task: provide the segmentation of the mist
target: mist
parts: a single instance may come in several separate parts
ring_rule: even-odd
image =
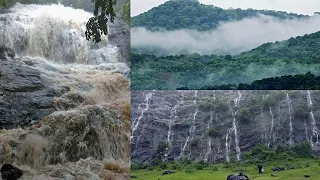
[[[307,19],[290,19],[283,20],[270,16],[260,15],[257,17],[244,19],[240,21],[221,23],[216,30],[201,32],[202,31],[184,29],[172,31],[163,31],[153,32],[142,27],[131,28],[131,47],[137,49],[145,49],[155,51],[159,54],[164,55],[174,55],[196,53],[203,55],[208,54],[227,54],[236,55],[242,52],[248,51],[261,45],[268,42],[272,42],[286,40],[292,37],[302,36],[308,34],[316,32],[320,30],[320,15],[315,15]]]

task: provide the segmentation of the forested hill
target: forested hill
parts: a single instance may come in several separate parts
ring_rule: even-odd
[[[252,83],[254,81],[266,78],[276,77],[299,74],[304,74],[309,71],[319,77],[320,67],[320,31],[315,33],[310,34],[275,43],[266,43],[252,50],[236,56],[227,55],[225,56],[190,54],[186,55],[158,57],[151,55],[139,54],[133,54],[131,61],[133,65],[131,71],[131,81],[132,89],[136,90],[145,89],[175,89],[181,87],[187,87],[190,89],[199,89],[205,86],[218,86],[224,84]]]
[[[296,59],[301,62],[308,63],[320,63],[320,31],[317,32],[311,34],[307,34],[303,36],[299,36],[295,38],[291,38],[288,40],[272,43],[266,43],[250,51],[245,52],[238,56],[241,59],[247,59],[251,61],[253,58],[256,59],[267,58]]]
[[[148,11],[132,18],[132,27],[145,27],[150,30],[163,29],[169,30],[184,29],[195,29],[200,31],[204,31],[216,28],[221,22],[238,21],[243,19],[257,16],[260,14],[276,17],[280,19],[307,18],[310,16],[302,15],[280,11],[265,10],[247,9],[246,10],[240,9],[224,9],[211,5],[205,5],[200,3],[196,0],[171,0],[157,7],[155,7]]]

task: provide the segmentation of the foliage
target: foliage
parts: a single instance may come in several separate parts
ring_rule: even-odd
[[[189,54],[185,55],[159,57],[149,54],[131,54],[131,79],[132,81],[131,86],[133,90],[164,89],[200,89],[207,90],[222,89],[220,90],[233,89],[245,90],[254,89],[260,90],[295,89],[313,89],[320,88],[320,77],[315,77],[319,74],[320,64],[320,31],[315,33],[295,38],[285,41],[273,43],[267,43],[255,49],[236,56],[231,60],[227,60],[226,56],[210,55]]]
[[[294,153],[299,157],[303,157],[305,158],[312,157],[313,152],[309,142],[302,142],[300,143],[295,145],[291,148]]]
[[[92,39],[93,41],[97,43],[101,41],[101,37],[103,34],[106,35],[108,34],[108,30],[107,23],[110,17],[110,21],[113,23],[116,15],[114,9],[115,3],[116,5],[116,0],[92,0],[95,4],[94,15],[94,17],[90,18],[87,23],[86,26],[86,33],[85,31],[86,39],[88,40]]]
[[[0,9],[2,7],[6,7],[7,5],[7,0],[0,0]]]
[[[251,121],[249,113],[249,110],[247,108],[243,108],[239,110],[236,115],[236,119],[242,124],[249,124]]]
[[[241,20],[245,18],[255,17],[261,14],[272,16],[282,19],[293,18],[304,18],[308,16],[276,11],[262,10],[249,9],[245,10],[228,8],[230,9],[224,9],[211,5],[207,5],[201,4],[196,0],[172,0],[163,4],[137,16],[132,18],[132,27],[143,26],[150,30],[155,30],[164,29],[168,30],[185,29],[195,29],[200,31],[204,31],[216,28],[219,24],[219,23],[231,21],[237,21]]]
[[[124,0],[124,2],[120,9],[120,13],[122,18],[126,23],[127,21],[127,24],[130,24],[131,20],[130,11],[130,0]]]
[[[265,97],[261,102],[262,106],[264,109],[268,109],[269,111],[269,107],[272,107],[276,105],[278,101],[276,98],[277,97],[271,96],[267,96],[269,97]]]
[[[199,102],[198,107],[202,110],[207,111],[207,112],[212,110],[214,108],[214,104],[212,102],[206,101],[204,101],[200,103]]]
[[[156,165],[161,165],[163,163],[163,159],[167,150],[169,147],[169,146],[166,142],[160,141],[157,147],[156,158],[155,156],[154,163]],[[162,166],[163,168],[163,165]]]

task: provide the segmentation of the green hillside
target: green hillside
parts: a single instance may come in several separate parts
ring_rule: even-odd
[[[297,74],[304,74],[310,71],[315,75],[320,75],[320,31],[315,33],[294,38],[282,42],[268,43],[264,44],[252,50],[236,56],[227,55],[225,56],[192,54],[175,56],[155,57],[157,56],[142,54],[132,54],[132,69],[131,73],[132,87],[134,90],[145,89],[176,89],[180,87],[187,87],[191,89],[199,89],[205,86],[215,86],[223,84],[231,84],[248,83],[265,78]]]
[[[132,18],[132,27],[145,27],[150,30],[164,29],[168,30],[185,29],[195,29],[200,31],[204,31],[216,28],[220,23],[224,22],[237,21],[241,20],[245,18],[255,17],[259,14],[262,14],[279,18],[280,19],[307,18],[309,17],[305,15],[301,15],[279,11],[263,10],[249,9],[224,9],[211,5],[205,5],[200,3],[196,0],[171,0],[157,7],[155,7],[148,11]]]

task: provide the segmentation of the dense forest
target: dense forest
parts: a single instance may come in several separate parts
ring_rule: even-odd
[[[216,86],[204,86],[199,89],[202,90],[285,90],[316,90],[320,89],[320,76],[316,76],[309,72],[305,74],[290,75],[278,77],[266,78],[261,80],[257,80],[251,83],[252,84],[240,83],[239,85],[233,84],[222,85]],[[181,88],[177,88],[177,90],[187,90],[190,88],[186,87],[179,87]]]
[[[309,71],[313,74],[319,76],[320,60],[320,31],[315,33],[294,38],[284,41],[272,43],[266,43],[252,50],[236,56],[226,55],[225,56],[211,55],[188,54],[184,55],[159,57],[153,55],[143,54],[132,54],[131,58],[132,68],[131,74],[132,86],[133,90],[146,89],[176,89],[182,87],[187,87],[191,89],[199,89],[205,86],[218,86],[224,84],[230,84],[251,83],[256,80],[273,77],[297,74],[303,74]]]
[[[204,31],[214,29],[219,26],[219,23],[223,22],[238,21],[247,18],[258,16],[260,14],[276,17],[280,19],[307,18],[308,16],[304,15],[300,15],[281,11],[263,10],[249,9],[244,10],[239,8],[235,9],[224,9],[211,5],[205,5],[200,3],[196,0],[172,0],[165,3],[146,12],[132,18],[132,27],[144,27],[150,30],[156,30],[163,29],[168,30],[185,29],[195,29],[200,31]]]

